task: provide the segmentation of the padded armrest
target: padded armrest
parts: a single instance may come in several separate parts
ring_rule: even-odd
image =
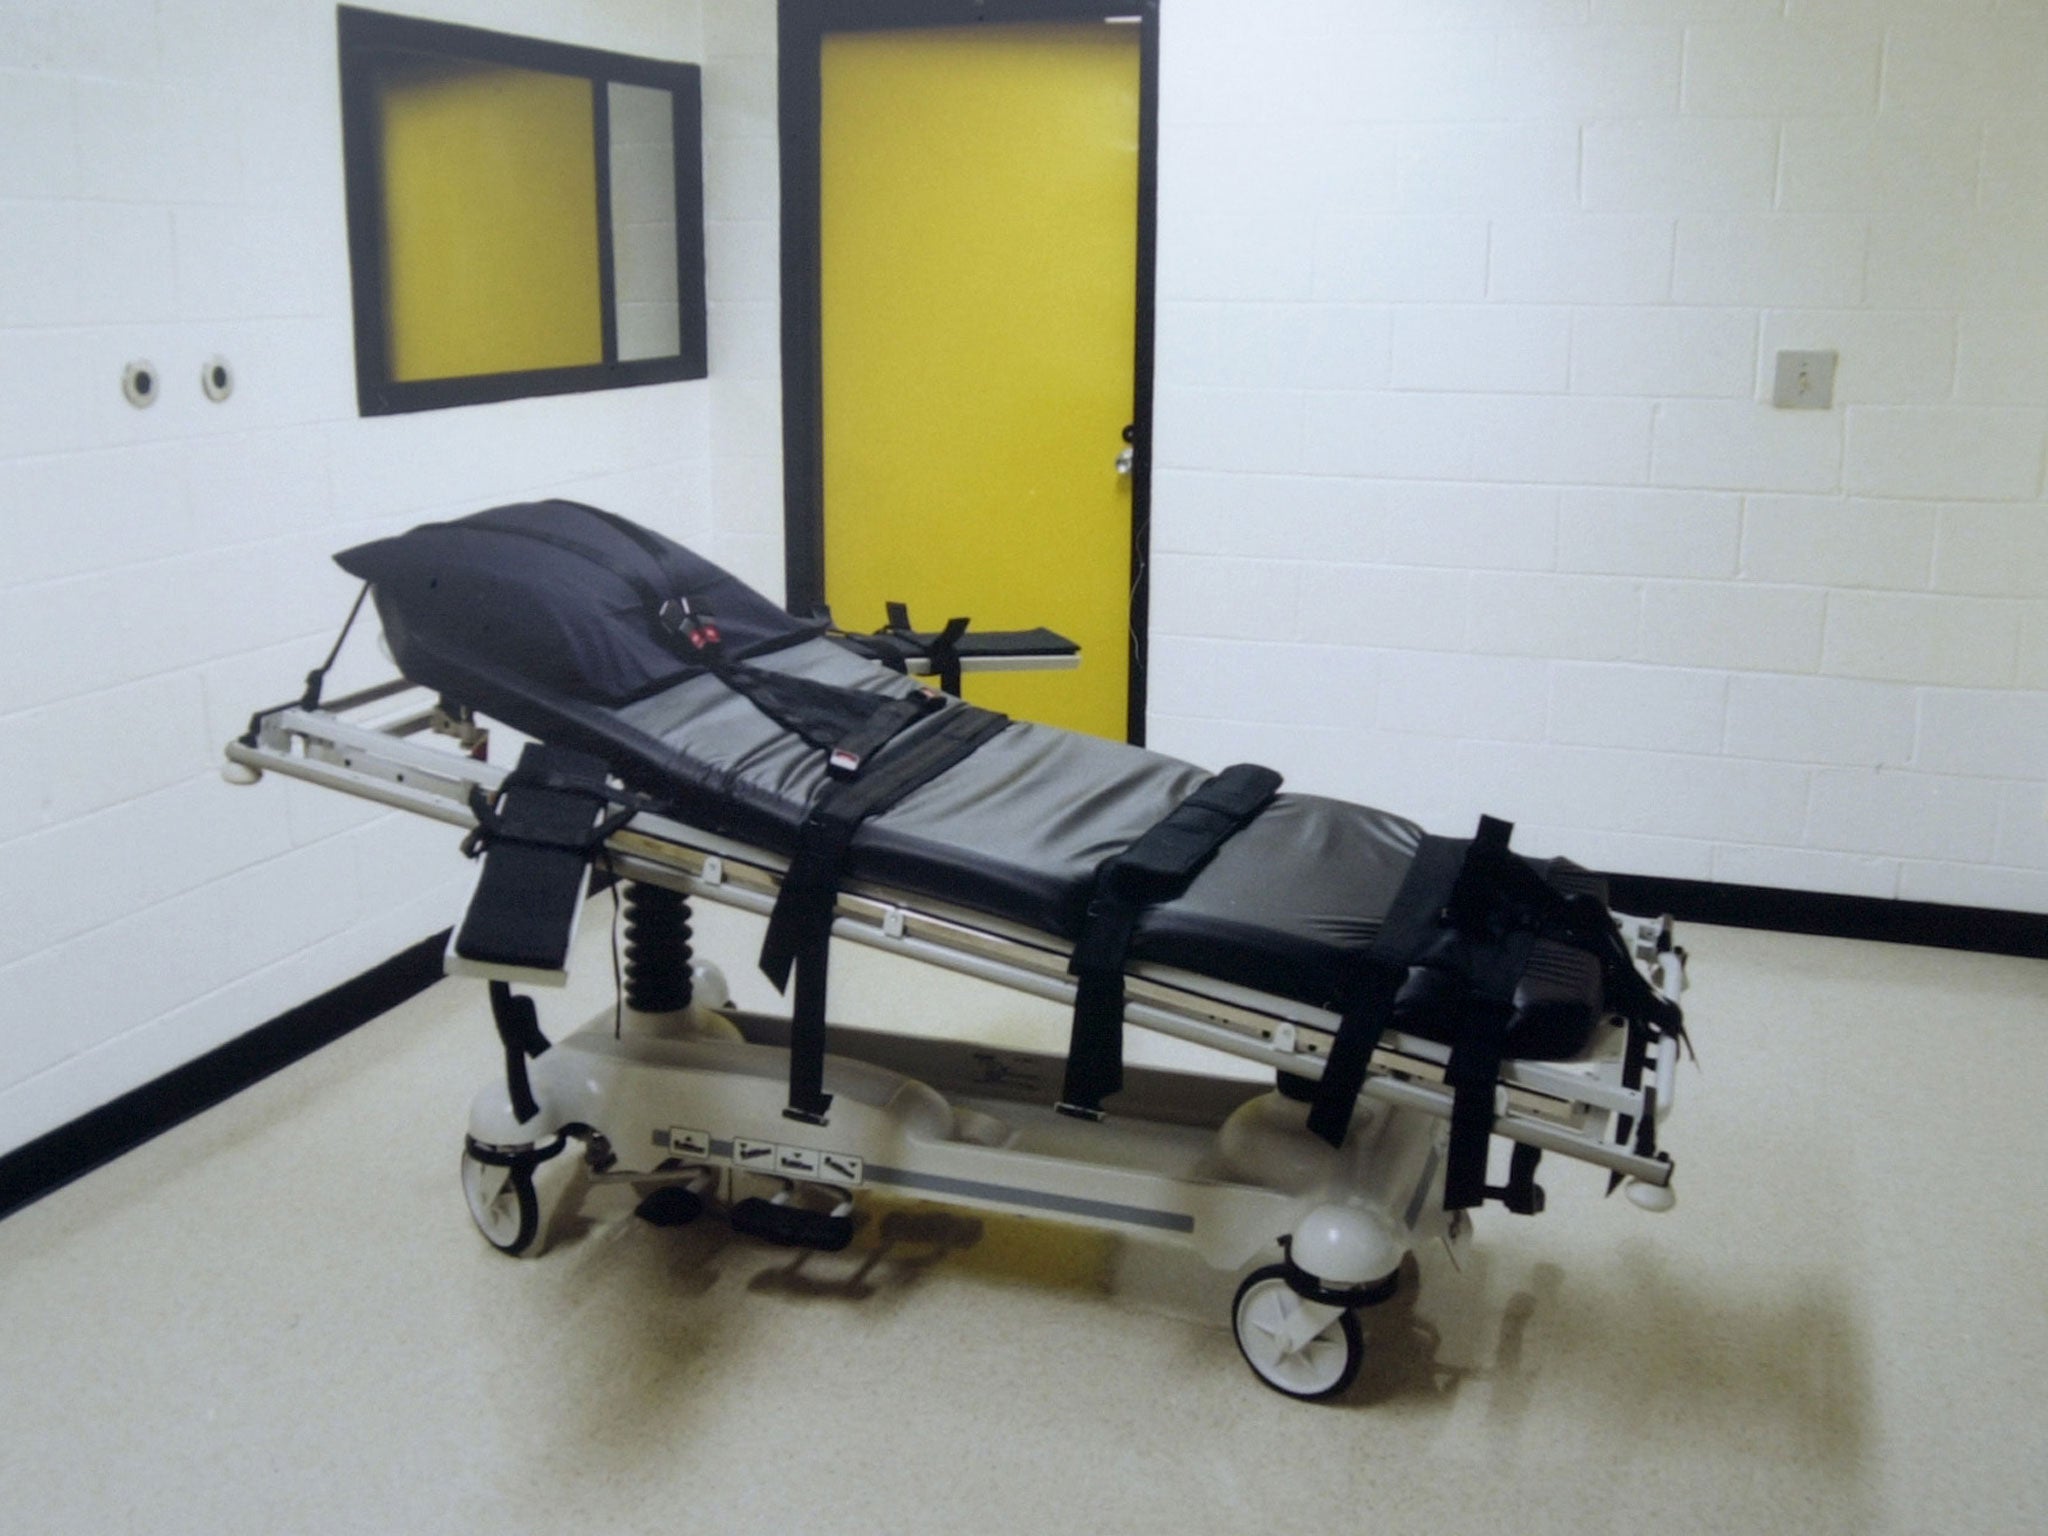
[[[483,852],[477,879],[465,915],[452,940],[446,967],[452,972],[508,980],[562,984],[582,905],[592,850],[591,833],[606,811],[604,766],[599,758],[534,742],[525,748],[516,771],[508,778],[492,824],[482,828]]]

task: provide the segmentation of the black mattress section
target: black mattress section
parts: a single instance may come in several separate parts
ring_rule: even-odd
[[[672,645],[655,612],[664,599],[680,598],[717,618],[728,654],[750,657],[818,633],[822,626],[802,624],[732,576],[681,546],[579,502],[553,501],[510,505],[353,548],[335,557],[345,570],[373,584],[381,617],[399,614],[407,632],[447,648],[474,650],[539,687],[614,707],[660,691],[704,670],[701,662]]]
[[[879,662],[849,652],[687,550],[568,502],[498,509],[345,552],[338,562],[371,582],[391,651],[408,678],[527,734],[602,756],[621,780],[705,830],[789,853],[810,801],[827,779],[823,757],[647,628],[647,581],[681,586],[753,665],[893,695],[917,686]],[[974,909],[1072,940],[1078,935],[1097,867],[1145,832],[1209,777],[1206,771],[1162,754],[1041,725],[1015,721],[966,760],[859,829],[849,877]],[[1217,852],[1182,896],[1145,912],[1131,955],[1322,1007],[1334,1006],[1347,965],[1371,944],[1423,837],[1418,825],[1384,811],[1310,795],[1283,794]],[[626,581],[568,543],[596,545],[640,574]],[[962,706],[951,701],[884,749],[891,754]],[[646,540],[667,548],[647,557]]]

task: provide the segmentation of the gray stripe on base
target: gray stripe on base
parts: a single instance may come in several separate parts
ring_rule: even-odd
[[[1111,1221],[1172,1232],[1193,1232],[1195,1224],[1194,1217],[1183,1214],[908,1170],[870,1164],[865,1169],[867,1182],[988,1200],[1016,1206]]]

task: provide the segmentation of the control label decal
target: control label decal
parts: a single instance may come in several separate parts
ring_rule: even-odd
[[[680,1156],[693,1157],[710,1157],[712,1140],[708,1132],[672,1126],[668,1132],[668,1144],[672,1152]]]
[[[819,1170],[819,1154],[809,1149],[784,1145],[779,1147],[776,1163],[777,1171],[798,1178],[814,1178]]]
[[[788,1179],[842,1186],[858,1186],[864,1184],[865,1159],[850,1154],[735,1136],[730,1143],[730,1157],[735,1168]],[[678,1129],[668,1133],[679,1152],[685,1150],[683,1138],[699,1134]],[[705,1149],[724,1146],[707,1136],[691,1144],[690,1151],[701,1145]]]

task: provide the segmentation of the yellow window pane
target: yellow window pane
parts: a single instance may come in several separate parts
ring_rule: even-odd
[[[593,90],[588,79],[503,66],[426,58],[388,63],[379,70],[376,93],[381,145],[388,361],[391,379],[401,382],[596,364],[603,362]]]

